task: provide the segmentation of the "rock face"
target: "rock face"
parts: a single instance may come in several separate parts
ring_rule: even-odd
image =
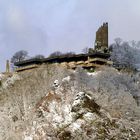
[[[106,73],[105,70],[100,71],[93,74],[89,74],[81,69],[75,71],[69,70],[59,67],[56,65],[51,65],[47,66],[41,66],[40,68],[13,75],[9,77],[1,76],[0,99],[0,140],[71,140],[69,139],[76,140],[122,140],[126,139],[131,140],[138,140],[140,137],[140,116],[139,107],[136,100],[130,90],[124,85],[125,84],[118,78],[125,74],[118,73],[117,71],[110,69],[110,73]],[[134,84],[132,88],[135,89],[135,95],[137,94],[136,89],[139,89],[139,77],[138,74],[135,78],[136,85]],[[118,80],[119,79],[119,87],[114,80]],[[109,83],[104,84],[105,80]],[[110,89],[110,84],[112,84]]]

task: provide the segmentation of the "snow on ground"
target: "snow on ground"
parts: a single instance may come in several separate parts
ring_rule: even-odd
[[[4,74],[0,73],[0,79],[1,81],[4,77]]]
[[[71,132],[75,132],[75,131],[80,129],[81,125],[79,122],[79,125],[76,121],[75,123],[72,123],[71,127],[70,125],[70,129],[73,131]]]
[[[59,81],[57,80],[55,80],[53,84],[54,87],[57,88],[59,87]]]
[[[32,140],[34,139],[30,136],[25,136],[24,140]]]
[[[97,115],[90,112],[87,112],[87,113],[83,115],[83,118],[87,121],[89,122],[97,119]]]
[[[64,78],[63,77],[62,82],[67,82],[65,81],[69,82],[71,78],[72,77],[68,76]]]
[[[94,72],[90,73],[92,72],[88,72],[86,73],[90,76],[96,76],[100,73],[102,72],[100,71],[95,71],[97,72]]]
[[[17,74],[13,74],[12,77],[7,78],[3,83],[2,85],[5,90],[8,86],[15,84],[14,83],[16,82],[14,81],[20,80],[20,78]]]

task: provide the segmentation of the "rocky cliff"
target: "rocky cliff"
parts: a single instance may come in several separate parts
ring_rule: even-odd
[[[139,105],[140,89],[140,73],[132,74],[121,73],[111,68],[104,68],[96,72],[90,73],[79,68],[75,71],[66,69],[57,65],[43,65],[36,69],[20,72],[22,73],[14,73],[10,75],[0,75],[0,140],[72,140],[122,140],[126,139],[131,140],[138,140],[140,137],[140,109]]]

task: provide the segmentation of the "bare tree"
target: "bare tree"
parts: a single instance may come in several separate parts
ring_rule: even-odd
[[[45,56],[40,54],[37,55],[32,58],[37,58],[41,59],[45,58]]]
[[[120,45],[122,43],[122,39],[121,38],[118,38],[114,39],[114,40],[117,45]]]
[[[90,48],[86,47],[81,51],[85,54],[89,53],[89,49]]]
[[[67,52],[62,54],[62,55],[66,56],[70,56],[75,55],[75,52]]]
[[[95,52],[95,50],[93,48],[89,48],[89,49],[88,53],[91,54]]]
[[[114,65],[120,68],[127,69],[133,69],[134,71],[135,67],[135,64],[140,63],[140,58],[139,60],[140,52],[135,46],[134,48],[134,44],[133,42],[133,46],[128,43],[129,42],[124,42],[120,39],[116,39],[115,41],[116,42],[112,44],[110,48],[111,48],[112,53],[111,54],[111,59],[114,63]]]
[[[19,50],[21,51],[16,52],[11,59],[11,63],[19,62],[24,60],[27,59],[28,55],[28,52],[24,50]]]
[[[52,53],[48,56],[52,57],[61,56],[62,54],[62,52],[58,51],[56,51]]]

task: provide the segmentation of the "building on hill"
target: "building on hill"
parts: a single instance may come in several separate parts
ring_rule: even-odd
[[[22,61],[14,63],[14,64],[17,68],[16,71],[21,71],[29,69],[35,68],[42,64],[51,64],[55,63],[59,64],[68,68],[74,69],[79,66],[80,66],[86,69],[99,67],[103,65],[112,65],[112,63],[113,62],[109,61],[110,54],[108,50],[108,23],[104,23],[98,30],[96,33],[95,48],[96,49],[91,49],[90,48],[89,53],[85,54],[81,54],[75,55],[77,54],[67,55],[63,55],[54,57],[42,58],[43,59],[38,58],[34,58],[27,60]]]
[[[103,25],[97,30],[96,34],[95,45],[95,49],[96,51],[107,52],[108,50],[108,23],[103,23]]]

